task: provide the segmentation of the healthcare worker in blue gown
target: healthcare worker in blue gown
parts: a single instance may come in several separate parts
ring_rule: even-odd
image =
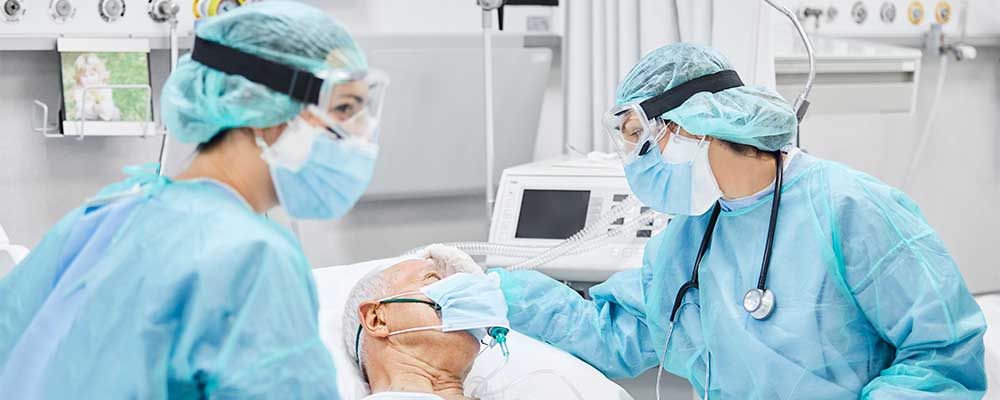
[[[711,48],[675,43],[652,52],[638,63],[619,86],[616,107],[605,116],[605,125],[624,160],[627,180],[640,201],[661,212],[677,215],[666,229],[647,243],[642,268],[622,272],[590,290],[591,302],[562,284],[533,271],[500,272],[512,328],[566,350],[613,378],[635,376],[660,364],[669,372],[689,380],[698,394],[715,399],[967,399],[983,397],[986,385],[983,358],[985,321],[951,256],[916,204],[902,192],[851,168],[806,154],[789,145],[798,127],[792,108],[774,90],[744,86],[725,58]],[[763,288],[759,286],[769,226],[774,225],[772,253]],[[781,196],[775,224],[770,224],[778,167],[782,172]],[[687,282],[671,326],[670,322],[678,292]],[[699,252],[704,253],[698,269],[692,273]]]
[[[334,365],[318,334],[317,296],[309,265],[296,238],[262,213],[280,204],[294,218],[329,219],[343,216],[362,194],[370,180],[377,151],[375,132],[384,78],[368,70],[362,52],[344,28],[320,10],[295,2],[270,1],[252,4],[200,23],[192,53],[182,58],[164,86],[160,106],[167,127],[175,140],[197,144],[199,150],[187,169],[173,178],[157,177],[154,169],[137,169],[129,180],[110,186],[63,218],[0,284],[0,399],[338,398]]]

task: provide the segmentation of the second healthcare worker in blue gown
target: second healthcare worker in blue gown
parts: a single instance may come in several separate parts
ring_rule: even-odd
[[[308,263],[296,239],[285,229],[260,213],[280,204],[294,218],[332,219],[345,214],[362,194],[371,177],[377,149],[375,138],[380,100],[386,81],[368,69],[363,54],[343,27],[320,10],[294,2],[270,1],[253,4],[201,22],[191,56],[183,57],[163,88],[161,104],[165,124],[176,141],[198,144],[200,150],[186,171],[170,180],[139,170],[132,179],[105,189],[95,199],[68,214],[0,285],[0,397],[7,399],[338,398],[334,365],[318,334],[316,291]]]
[[[713,49],[678,43],[654,51],[637,64],[619,87],[616,106],[604,119],[624,160],[628,183],[641,201],[659,211],[677,215],[665,230],[646,245],[643,268],[620,273],[590,290],[593,301],[585,300],[562,284],[532,271],[501,272],[512,328],[567,350],[612,377],[635,376],[663,361],[665,370],[689,380],[700,395],[718,399],[966,399],[982,397],[986,386],[983,362],[985,320],[946,249],[913,201],[901,192],[855,170],[802,153],[788,144],[798,128],[796,117],[789,105],[772,90],[744,86],[726,60]],[[767,248],[771,249],[769,268],[762,273],[762,262]],[[780,183],[780,207],[774,203],[774,181]]]

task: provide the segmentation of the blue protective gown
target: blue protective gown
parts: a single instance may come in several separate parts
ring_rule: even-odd
[[[722,212],[699,272],[700,288],[686,293],[666,353],[665,370],[689,380],[698,393],[705,393],[706,361],[710,357],[712,399],[842,399],[981,398],[985,391],[984,346],[985,321],[954,262],[917,207],[906,195],[858,171],[802,154],[785,181],[767,287],[776,294],[774,313],[764,321],[755,320],[741,307],[745,291],[756,286],[764,249],[772,194],[743,207]],[[671,308],[679,287],[690,278],[692,266],[711,213],[700,216],[675,218],[668,228],[647,243],[642,269],[622,271],[589,291],[593,301],[584,300],[567,286],[533,271],[500,272],[512,328],[571,352],[611,377],[631,377],[657,365],[664,346]]]
[[[318,335],[317,298],[310,268],[296,240],[284,228],[255,213],[234,193],[214,182],[178,182],[147,176],[105,189],[105,195],[141,183],[144,192],[102,205],[78,208],[61,220],[29,255],[0,284],[0,397],[13,399],[126,398],[338,398],[333,362]]]

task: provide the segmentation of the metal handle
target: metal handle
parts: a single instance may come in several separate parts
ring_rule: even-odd
[[[78,113],[80,118],[77,122],[79,136],[77,140],[83,140],[86,133],[85,126],[86,120],[83,116],[83,112],[86,108],[88,99],[87,96],[88,92],[104,89],[137,89],[145,91],[149,99],[145,104],[146,113],[145,111],[147,121],[143,122],[137,122],[140,126],[140,130],[141,134],[136,136],[148,137],[151,126],[153,127],[151,106],[152,98],[152,90],[149,85],[135,84],[114,84],[110,85],[103,85],[85,86],[83,89],[83,94],[81,103],[78,109]]]
[[[808,98],[811,92],[816,73],[815,51],[808,35],[796,16],[790,9],[782,5],[775,3],[774,0],[763,0],[769,5],[784,15],[791,21],[799,35],[805,47],[808,56],[809,68],[809,72],[808,77],[802,92],[795,101],[794,106],[798,120],[801,122],[808,110],[809,104]]]
[[[51,124],[48,122],[49,118],[49,107],[44,103],[38,100],[34,100],[33,117],[38,115],[37,110],[41,108],[42,112],[40,123],[40,127],[35,127],[34,131],[42,133],[45,138],[60,138],[65,137],[62,135],[49,133],[50,130],[57,126],[57,124]]]

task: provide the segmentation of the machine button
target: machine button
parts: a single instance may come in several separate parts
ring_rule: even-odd
[[[883,3],[880,12],[880,16],[883,23],[890,24],[895,21],[897,12],[896,5],[893,3],[887,1]]]
[[[624,217],[621,217],[612,222],[611,225],[624,225],[625,220]]]
[[[50,5],[50,16],[53,21],[59,23],[64,23],[71,19],[75,14],[76,10],[72,3],[68,0],[58,0]]]
[[[641,238],[650,238],[652,235],[652,230],[640,230],[636,232],[636,237]]]
[[[616,194],[614,195],[613,196],[613,201],[616,202],[621,202],[627,199],[629,195],[625,194]]]
[[[4,17],[7,22],[14,22],[19,20],[23,16],[25,11],[23,6],[21,0],[5,0],[3,7],[3,11]]]
[[[923,3],[919,1],[914,1],[910,3],[907,11],[907,15],[909,22],[913,25],[919,25],[923,20],[925,11]]]
[[[124,0],[101,0],[98,4],[98,8],[99,14],[104,21],[109,22],[115,22],[124,16],[125,12],[125,5]]]
[[[868,11],[865,3],[861,1],[857,1],[853,6],[851,12],[852,18],[856,24],[863,24],[866,20],[868,16]]]
[[[935,16],[937,23],[943,25],[947,24],[950,20],[951,16],[951,7],[949,3],[944,1],[940,1],[936,6],[935,11]]]

